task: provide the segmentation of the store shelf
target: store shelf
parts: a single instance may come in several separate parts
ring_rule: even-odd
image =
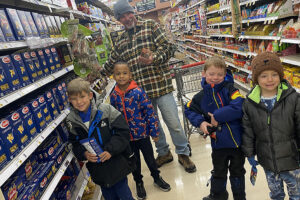
[[[281,57],[280,58],[280,59],[282,62],[298,66],[300,66],[300,54],[296,54],[294,55],[287,56]]]
[[[65,109],[67,110],[62,111],[60,115],[48,125],[46,129],[44,130],[33,139],[13,160],[11,160],[5,168],[1,170],[0,175],[0,186],[2,186],[9,177],[22,165],[25,161],[38,147],[52,132],[67,116],[70,112],[69,109]]]
[[[41,200],[49,200],[49,199],[59,182],[61,178],[64,174],[66,170],[74,156],[73,152],[71,151],[67,156],[66,158],[59,169],[58,170],[53,178],[44,192],[41,198]]]
[[[188,57],[197,62],[199,62],[199,60],[195,58],[190,55],[187,55]]]
[[[206,46],[216,49],[232,53],[245,56],[248,56],[248,52],[245,52],[234,50],[229,49],[225,48],[218,47],[206,45]]]
[[[239,67],[238,67],[231,63],[226,61],[225,63],[230,66],[244,72],[249,73],[247,74],[251,74],[253,73],[249,70]]]
[[[221,22],[221,23],[207,24],[207,26],[217,26],[226,25],[230,25],[233,23],[231,22]]]
[[[202,0],[197,3],[179,12],[184,12],[188,10],[193,8],[194,7],[203,3],[205,3],[205,0]]]
[[[283,43],[289,43],[296,44],[300,44],[300,38],[296,38],[292,39],[281,39],[280,42]]]
[[[197,51],[199,53],[208,57],[212,57],[212,56],[203,52]]]
[[[212,34],[214,35],[210,35],[210,37],[225,37],[234,38],[234,36],[233,35],[221,34]]]
[[[195,42],[193,39],[186,39],[183,41],[188,41]]]
[[[68,41],[67,38],[46,38],[42,39],[38,37],[34,38],[30,38],[30,40],[34,40],[35,43],[39,45],[34,48],[40,48],[53,45],[62,42],[66,42]],[[15,49],[28,47],[28,43],[25,41],[13,41],[11,42],[1,42],[0,45],[0,51],[5,51]]]
[[[254,5],[255,3],[256,2],[261,0],[250,0],[240,3],[240,6],[247,5]]]
[[[207,11],[206,15],[215,14],[213,13],[218,13],[219,11],[220,10],[216,10],[208,12]]]
[[[259,22],[274,21],[278,19],[278,16],[275,16],[273,17],[260,18],[254,19],[248,19],[242,20],[242,23],[250,23]]]
[[[224,7],[219,9],[219,12],[222,12],[226,10],[229,12],[231,12],[231,6],[229,5],[230,6],[226,6]]]
[[[51,82],[69,72],[73,70],[75,66],[71,65],[61,70],[50,75],[35,82],[16,91],[5,96],[0,99],[0,108],[2,108],[7,105],[26,95],[39,88]]]
[[[197,51],[195,48],[188,46],[187,47],[187,48],[192,50]]]
[[[235,79],[234,78],[234,83],[235,83],[240,87],[246,91],[248,92],[252,89],[250,87],[239,81]]]
[[[206,38],[206,39],[210,38],[210,36],[198,35],[194,35],[193,37]]]
[[[247,35],[243,35],[238,38],[240,39],[251,39],[266,40],[280,40],[280,37],[278,36],[253,36]]]
[[[77,200],[81,199],[84,192],[84,190],[88,182],[88,180],[89,176],[90,176],[88,171],[85,165],[84,165],[81,170],[76,180],[74,186],[74,190],[73,188],[72,193],[71,200]]]

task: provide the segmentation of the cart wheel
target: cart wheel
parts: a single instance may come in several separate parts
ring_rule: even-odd
[[[188,145],[187,145],[189,149],[190,153],[189,154],[190,158],[192,155],[192,150],[189,142]]]

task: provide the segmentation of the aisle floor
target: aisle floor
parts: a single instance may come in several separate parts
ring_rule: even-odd
[[[171,186],[171,191],[167,192],[161,191],[153,185],[153,180],[147,167],[144,161],[142,163],[142,173],[144,177],[143,179],[147,195],[147,200],[202,200],[203,197],[209,195],[209,187],[205,186],[210,177],[210,171],[212,170],[210,138],[204,139],[200,134],[191,134],[190,142],[192,149],[192,156],[191,158],[197,167],[197,171],[194,173],[189,173],[185,172],[182,166],[178,163],[177,154],[175,154],[175,149],[170,137],[170,135],[164,123],[161,123],[167,136],[167,140],[170,146],[174,158],[173,162],[166,164],[160,168],[161,175]],[[249,179],[250,166],[246,160],[245,166],[246,172],[245,176],[246,188],[246,196],[248,200],[269,200],[269,191],[263,169],[258,165],[258,173],[255,186],[252,186]],[[136,199],[136,192],[135,183],[131,175],[129,175],[129,185],[134,196]],[[229,180],[227,183],[227,189],[229,193],[229,200],[233,200]],[[182,119],[182,113],[179,106],[179,115]],[[155,146],[153,145],[154,150],[155,152]],[[158,155],[155,153],[155,157]],[[288,197],[284,198],[288,200]]]

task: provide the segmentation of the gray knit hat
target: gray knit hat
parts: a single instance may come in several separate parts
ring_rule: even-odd
[[[130,12],[134,13],[134,11],[133,7],[129,4],[127,0],[120,0],[116,3],[115,3],[113,7],[114,11],[114,15],[117,20],[119,20],[122,15],[128,12]]]

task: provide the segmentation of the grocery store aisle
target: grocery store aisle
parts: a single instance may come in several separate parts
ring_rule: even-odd
[[[205,187],[210,177],[210,172],[212,168],[211,157],[210,159],[211,150],[210,139],[203,139],[203,137],[198,134],[193,134],[190,139],[192,150],[192,156],[191,158],[197,167],[197,171],[191,174],[184,171],[178,162],[177,155],[175,154],[174,147],[166,127],[163,123],[163,127],[167,135],[167,139],[170,146],[174,158],[173,162],[167,164],[161,167],[160,169],[162,177],[171,185],[172,189],[168,192],[161,191],[153,185],[153,180],[147,167],[144,161],[142,164],[142,173],[144,176],[143,180],[147,194],[147,200],[157,200],[161,199],[166,200],[202,200],[203,197],[209,195],[209,187]],[[268,192],[269,192],[263,170],[259,165],[258,168],[258,175],[256,185],[252,186],[249,179],[250,166],[246,160],[245,168],[247,172],[245,176],[246,184],[246,196],[248,200],[269,200]],[[129,175],[129,184],[135,198],[136,196],[135,182],[133,180],[132,175]],[[230,183],[228,181],[227,188],[229,195],[229,200],[233,200],[230,187]],[[179,116],[183,115],[179,106]]]

